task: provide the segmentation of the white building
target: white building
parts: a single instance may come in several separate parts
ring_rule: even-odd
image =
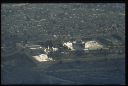
[[[97,50],[102,48],[103,49],[109,49],[102,46],[104,45],[102,45],[95,41],[89,41],[85,43],[81,41],[74,41],[73,43],[71,42],[67,42],[62,45],[65,46],[69,49],[71,49],[71,51],[82,50],[86,51],[93,50]]]

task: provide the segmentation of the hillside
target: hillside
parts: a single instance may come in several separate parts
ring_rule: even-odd
[[[10,84],[14,85],[21,84],[26,85],[41,84],[45,85],[45,84],[49,85],[76,84],[95,85],[108,84],[106,85],[115,84],[125,84],[125,5],[124,3],[66,3],[46,3],[42,4],[22,3],[21,4],[11,3],[10,4],[2,3],[1,6],[1,52],[3,57],[1,59],[1,84],[5,85],[10,85]],[[97,39],[103,43],[110,46],[112,41],[114,46],[119,45],[124,46],[124,47],[111,47],[112,52],[122,50],[121,56],[117,53],[107,55],[102,54],[102,55],[98,54],[94,55],[90,54],[88,56],[84,55],[79,55],[71,54],[70,56],[67,54],[63,55],[57,54],[51,56],[53,57],[62,60],[53,65],[49,65],[46,67],[37,67],[35,63],[30,60],[25,54],[15,53],[19,51],[15,47],[17,43],[28,41],[45,41],[50,40],[59,42],[66,41],[64,42],[70,41],[72,37],[73,40],[80,39],[84,39],[84,37],[89,37],[93,39]],[[65,58],[68,59],[69,57],[78,60],[65,61],[61,59]],[[12,48],[3,49],[3,47],[8,47],[8,46]],[[12,56],[7,57],[11,52]],[[107,41],[103,40],[106,39]]]

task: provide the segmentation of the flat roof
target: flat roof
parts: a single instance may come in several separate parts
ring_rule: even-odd
[[[79,46],[75,45],[71,45],[73,44],[69,42],[64,43],[64,45],[65,45],[70,49],[72,50],[70,51],[79,50],[93,50],[102,49],[100,48],[105,49],[110,49],[106,47],[105,47],[97,42],[98,41],[89,41],[85,43],[85,47],[83,48]]]
[[[40,45],[29,45],[31,46],[27,46],[31,49],[38,49],[43,47]]]

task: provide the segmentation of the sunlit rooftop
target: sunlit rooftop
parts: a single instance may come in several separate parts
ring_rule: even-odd
[[[83,49],[81,46],[77,45],[72,45],[72,43],[71,42],[67,42],[62,45],[64,45],[71,49],[72,50],[95,50],[103,48],[102,49],[104,48],[103,45],[102,45],[95,41],[89,41],[85,43],[85,47]],[[80,42],[83,44],[85,42]],[[77,42],[72,42],[75,43]],[[78,44],[80,44],[79,42]]]

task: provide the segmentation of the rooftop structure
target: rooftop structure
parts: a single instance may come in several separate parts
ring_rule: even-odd
[[[81,41],[74,41],[73,43],[69,42],[64,43],[63,46],[65,46],[69,49],[71,49],[71,51],[82,50],[86,51],[93,50],[97,50],[102,48],[103,49],[109,49],[107,48],[95,41],[89,41],[85,43]]]
[[[45,48],[44,51],[47,55],[49,52],[54,52],[58,51],[58,48],[53,48],[55,47],[49,48],[49,45],[48,48]]]
[[[72,44],[73,49],[80,49],[80,50],[85,48],[85,43],[81,41],[74,41]]]
[[[42,50],[42,46],[40,45],[29,45],[25,44],[25,48],[27,48],[32,51],[41,51]]]
[[[39,54],[41,55],[32,56],[33,58],[34,59],[40,62],[45,61],[49,61],[53,59],[51,58],[47,58],[49,57],[45,54]]]
[[[29,47],[27,48],[33,49],[37,49],[42,48],[41,45],[31,45],[26,47]]]

